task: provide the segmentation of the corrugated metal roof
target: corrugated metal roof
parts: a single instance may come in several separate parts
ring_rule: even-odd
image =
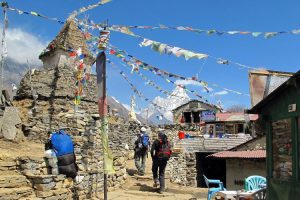
[[[246,121],[245,117],[246,118],[247,116],[245,115],[249,115],[248,116],[250,120],[250,121],[254,121],[258,119],[258,115],[254,114],[235,113],[217,113],[216,116],[217,121],[225,121],[223,122],[229,121],[227,122],[232,121],[230,122],[235,121]]]
[[[223,138],[205,138],[199,137],[184,139],[175,139],[174,141],[173,148],[176,149],[189,152],[218,152],[228,150],[234,147],[242,144],[246,142],[252,138],[251,136],[246,136],[244,137]]]
[[[282,72],[267,70],[256,70],[254,71],[250,71],[249,74],[250,87],[250,91],[251,103],[253,107],[255,105],[267,96],[273,91],[287,80],[294,74],[292,73],[286,72]]]
[[[224,151],[212,154],[207,157],[222,158],[238,158],[255,159],[262,159],[266,158],[266,150],[255,150],[251,151]]]

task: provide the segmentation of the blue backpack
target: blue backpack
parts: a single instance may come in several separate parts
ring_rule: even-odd
[[[147,150],[149,146],[149,136],[147,134],[143,134],[142,138],[141,136],[142,149]]]
[[[60,156],[68,154],[70,154],[74,153],[74,146],[71,137],[63,130],[59,130],[59,132],[56,132],[52,134],[51,139],[52,146],[56,154],[56,156]]]

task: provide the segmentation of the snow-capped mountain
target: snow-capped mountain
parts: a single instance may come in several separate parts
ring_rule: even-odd
[[[182,88],[178,86],[177,86],[170,95],[166,98],[165,98],[158,96],[154,98],[153,103],[154,103],[163,108],[159,108],[151,104],[150,104],[148,108],[144,110],[144,112],[140,114],[144,117],[142,118],[147,118],[147,114],[149,118],[153,123],[158,124],[172,123],[173,119],[173,117],[172,110],[181,105],[187,103],[190,99],[190,98],[186,93],[186,91]],[[147,113],[148,110],[148,114]]]

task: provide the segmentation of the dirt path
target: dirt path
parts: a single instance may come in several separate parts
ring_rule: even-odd
[[[127,169],[128,177],[125,184],[121,187],[123,188],[113,191],[108,192],[108,199],[115,200],[155,200],[159,199],[168,200],[206,200],[207,189],[199,188],[195,188],[180,186],[177,184],[172,183],[166,178],[166,192],[162,194],[158,194],[158,188],[154,188],[153,185],[151,168],[152,164],[152,161],[149,155],[146,164],[146,171],[144,176],[138,176],[135,169],[134,160],[127,161]]]

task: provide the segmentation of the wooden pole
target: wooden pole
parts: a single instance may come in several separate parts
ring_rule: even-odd
[[[102,140],[103,156],[103,160],[104,180],[104,200],[107,200],[107,174],[106,165],[107,151],[108,143],[107,145],[108,139],[108,133],[107,135],[108,130],[107,109],[106,88],[106,57],[105,52],[102,52],[98,54],[96,61],[97,84],[98,90],[98,106],[99,114],[101,122],[101,130]]]

